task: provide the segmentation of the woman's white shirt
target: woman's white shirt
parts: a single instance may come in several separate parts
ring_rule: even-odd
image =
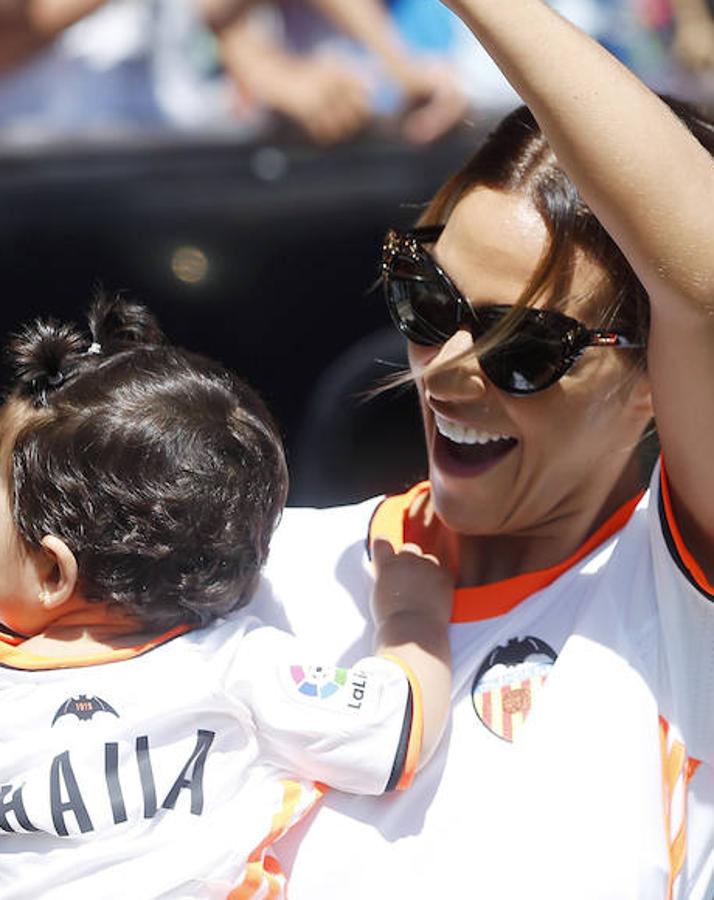
[[[436,755],[405,793],[374,799],[331,793],[313,818],[278,845],[278,855],[289,869],[290,900],[452,896],[503,898],[535,897],[712,900],[714,885],[714,602],[678,550],[676,528],[665,512],[657,466],[651,486],[624,527],[546,587],[525,598],[504,615],[453,624],[454,696],[450,728]],[[254,612],[292,628],[300,638],[337,657],[353,658],[370,651],[368,607],[371,577],[365,541],[377,500],[358,505],[330,510],[288,510],[276,538]]]

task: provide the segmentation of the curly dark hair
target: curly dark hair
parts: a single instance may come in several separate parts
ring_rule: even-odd
[[[184,623],[202,625],[249,602],[287,495],[287,472],[282,445],[276,428],[262,401],[245,383],[214,361],[169,345],[152,315],[142,306],[117,299],[99,299],[89,312],[91,339],[73,326],[39,321],[28,326],[10,343],[9,354],[17,377],[4,409],[16,424],[9,469],[13,513],[18,532],[30,548],[37,548],[48,533],[63,539],[77,558],[80,588],[88,600],[121,605],[148,626],[164,628]]]

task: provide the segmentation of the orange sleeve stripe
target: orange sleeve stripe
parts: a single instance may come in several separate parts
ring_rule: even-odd
[[[419,682],[414,672],[400,657],[390,654],[382,654],[383,658],[387,659],[398,665],[404,672],[408,680],[411,691],[412,705],[412,718],[410,731],[403,769],[394,789],[398,791],[403,790],[410,786],[418,768],[421,754],[424,722],[423,717],[423,699]]]
[[[250,862],[246,867],[246,873],[241,883],[228,894],[227,900],[249,900],[258,896],[258,891],[264,883],[263,868],[261,862]]]
[[[686,779],[688,783],[693,777],[702,761],[694,758],[688,758],[687,761]]]
[[[680,560],[698,587],[705,593],[714,596],[714,587],[709,581],[699,565],[687,548],[677,524],[672,507],[671,493],[665,467],[664,459],[662,457],[660,484],[662,503],[666,520],[666,524]]]
[[[315,785],[313,789],[314,797],[296,817],[296,810],[304,789],[299,782],[284,779],[281,783],[283,787],[283,799],[281,808],[273,817],[270,831],[264,839],[253,851],[249,857],[249,861],[258,861],[262,858],[267,848],[284,834],[316,804],[326,793],[323,785]]]
[[[662,769],[662,786],[665,833],[669,859],[669,874],[666,896],[667,900],[672,900],[675,882],[684,865],[687,849],[687,804],[689,783],[701,762],[687,756],[686,748],[680,741],[674,740],[669,748],[669,722],[661,715],[659,721],[659,728]],[[672,804],[676,786],[679,779],[683,779],[681,823],[676,835],[672,838],[671,832],[673,813]]]
[[[313,798],[296,816],[297,808],[305,787],[298,782],[285,779],[281,781],[283,789],[282,805],[272,819],[270,831],[263,840],[250,854],[244,878],[228,895],[227,900],[250,900],[258,895],[258,890],[264,888],[263,896],[270,899],[282,897],[284,893],[285,877],[278,861],[275,857],[267,853],[268,847],[282,836],[311,810],[327,791],[326,785],[316,783],[313,787]]]
[[[246,867],[246,873],[242,882],[227,895],[227,900],[256,900],[260,898],[266,900],[282,900],[285,896],[286,880],[275,857],[266,857],[265,861],[266,865],[261,862],[250,862]]]

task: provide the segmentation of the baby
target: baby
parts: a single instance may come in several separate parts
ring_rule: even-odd
[[[452,586],[447,572],[413,546],[396,555],[385,540],[372,548],[377,578],[372,600],[377,654],[346,668],[307,658],[291,635],[263,626],[243,609],[253,593],[286,497],[287,472],[281,443],[272,420],[254,392],[219,364],[170,345],[145,307],[117,300],[99,300],[89,312],[90,337],[65,324],[35,322],[9,346],[17,378],[0,414],[0,685],[3,713],[0,723],[0,897],[11,898],[237,898],[283,896],[285,880],[269,850],[271,843],[307,812],[329,785],[349,792],[374,794],[405,787],[439,741],[449,706],[450,664],[447,634]]]

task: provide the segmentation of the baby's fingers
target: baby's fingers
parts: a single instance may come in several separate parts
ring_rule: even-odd
[[[382,566],[395,557],[395,552],[391,543],[388,539],[381,537],[376,537],[371,544],[371,554],[372,560],[378,572]]]
[[[434,554],[426,553],[423,550],[420,546],[414,543],[404,543],[401,548],[400,553],[409,553],[428,561],[436,565],[441,565],[438,559]]]

